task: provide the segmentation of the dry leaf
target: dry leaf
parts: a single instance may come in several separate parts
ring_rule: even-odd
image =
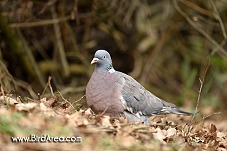
[[[177,131],[176,130],[175,128],[169,128],[166,132],[166,137],[171,137],[175,135]]]
[[[159,128],[157,128],[157,133],[155,133],[153,134],[155,138],[156,139],[162,142],[163,142],[163,141],[166,137],[166,130],[162,130]]]
[[[85,127],[90,124],[89,123],[89,122],[87,118],[83,116],[82,115],[83,110],[78,111],[80,112],[76,112],[70,115],[65,115],[65,116],[68,120],[68,125],[70,125],[74,127]]]
[[[91,108],[89,108],[84,111],[85,115],[89,116],[87,115],[93,115]]]
[[[0,102],[3,102],[4,104],[15,105],[19,103],[19,102],[12,98],[7,96],[0,96]]]
[[[103,117],[102,115],[101,121],[101,125],[105,127],[109,127],[113,128],[113,127],[110,121],[110,116],[106,115],[104,115]]]
[[[54,98],[51,98],[47,100],[46,98],[43,98],[39,101],[43,103],[48,107],[54,106],[53,105],[54,103],[58,101]]]
[[[44,103],[40,103],[39,106],[42,113],[47,116],[55,116],[56,114],[53,109],[47,107],[47,105],[46,107]]]
[[[18,103],[20,104],[16,104],[16,110],[21,111],[29,111],[35,108],[38,104],[36,103]]]

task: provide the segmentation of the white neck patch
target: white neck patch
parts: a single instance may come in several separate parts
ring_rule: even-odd
[[[114,73],[116,71],[112,68],[107,72]]]

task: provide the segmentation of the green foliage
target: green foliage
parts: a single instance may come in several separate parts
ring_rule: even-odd
[[[197,79],[195,78],[197,78],[198,70],[194,67],[191,66],[191,63],[189,59],[186,59],[183,63],[181,67],[181,71],[182,83],[183,87],[182,92],[180,96],[177,100],[177,104],[179,105],[183,105],[185,98],[194,98],[195,100],[195,93],[193,87],[195,84]]]
[[[23,132],[23,133],[28,130],[23,130],[22,128],[17,125],[17,124],[22,116],[24,116],[20,113],[12,113],[11,112],[10,117],[6,116],[0,116],[0,131],[3,133],[7,134],[11,136],[13,136],[17,133]]]
[[[6,117],[2,116],[0,118],[0,131],[9,135],[13,135],[15,133],[14,128],[13,130],[10,122]]]

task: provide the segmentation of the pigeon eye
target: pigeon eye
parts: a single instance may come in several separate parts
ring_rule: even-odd
[[[103,56],[103,58],[106,58],[106,56]]]

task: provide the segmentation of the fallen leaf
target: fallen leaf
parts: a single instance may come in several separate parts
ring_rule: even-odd
[[[166,137],[171,137],[175,135],[177,131],[176,130],[175,128],[169,128],[166,132]]]
[[[56,114],[54,110],[50,108],[47,107],[47,105],[46,107],[44,103],[40,103],[39,106],[42,113],[47,116],[55,116]]]
[[[85,110],[84,113],[86,116],[93,115],[91,108],[89,108]]]
[[[104,115],[101,119],[101,125],[105,127],[111,127],[112,129],[113,126],[110,121],[110,116],[106,115]]]
[[[12,98],[7,96],[0,96],[0,102],[3,102],[4,104],[15,105],[19,103],[19,102]]]
[[[40,98],[40,102],[44,103],[47,107],[52,107],[55,102],[56,102],[58,101],[54,98],[51,98],[47,100],[46,98],[42,98],[41,100]]]
[[[29,111],[35,108],[38,104],[36,103],[18,103],[20,104],[16,104],[16,110],[21,111]]]
[[[162,142],[163,142],[163,141],[166,137],[166,132],[167,134],[166,130],[162,130],[159,128],[157,128],[157,133],[155,133],[153,134],[155,138],[156,139]]]

